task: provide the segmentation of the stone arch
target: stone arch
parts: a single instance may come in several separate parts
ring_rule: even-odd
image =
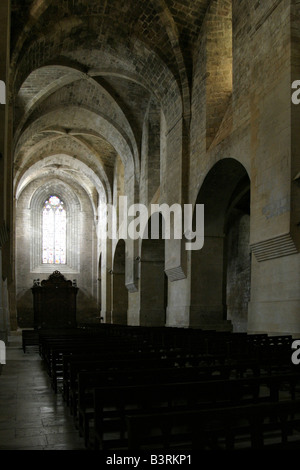
[[[185,60],[180,44],[180,35],[173,18],[171,16],[170,11],[165,1],[166,0],[153,0],[153,4],[154,4],[159,14],[161,21],[165,28],[170,41],[172,45],[173,49],[174,56],[178,67],[178,73],[180,80],[181,89],[182,93],[183,111],[184,115],[190,116],[190,87]]]
[[[41,265],[42,239],[42,209],[44,201],[51,195],[57,195],[60,199],[64,201],[67,213],[67,261],[66,266],[62,267],[63,271],[70,271],[78,272],[80,268],[79,229],[80,229],[79,214],[81,210],[81,204],[75,192],[67,185],[60,181],[50,180],[35,191],[31,198],[29,206],[31,221],[31,260],[30,267],[32,272],[39,271],[47,271],[47,266]],[[50,270],[53,271],[53,266],[50,266]]]
[[[35,121],[29,125],[20,137],[15,150],[17,155],[21,149],[33,135],[37,135],[44,132],[59,133],[52,127],[60,121],[66,122],[68,112],[68,117],[76,115],[78,119],[87,116],[88,120],[95,129],[101,129],[101,137],[110,142],[125,164],[127,163],[134,168],[134,164],[132,152],[130,147],[130,143],[123,131],[115,126],[106,116],[102,116],[94,110],[84,106],[80,107],[70,105],[66,107],[64,106],[57,107],[53,110],[49,111],[42,115]],[[60,135],[68,135],[66,129],[59,132]],[[33,152],[30,148],[29,154]],[[65,118],[63,119],[63,114],[65,114]],[[69,136],[73,137],[71,132]]]
[[[31,7],[31,14],[26,24],[26,27],[22,29],[21,33],[18,38],[17,42],[14,48],[11,60],[12,65],[16,63],[24,45],[28,39],[30,30],[39,20],[51,3],[51,0],[34,0]]]
[[[85,70],[87,78],[109,75],[122,77],[139,84],[155,95],[162,106],[170,129],[183,114],[183,103],[182,94],[175,76],[166,63],[146,44],[139,39],[135,38],[135,51],[124,42],[118,44],[118,49],[111,49],[109,43],[104,43],[101,50],[91,49],[90,37],[83,39],[80,45],[76,44],[75,28],[79,34],[84,33],[88,27],[79,22],[76,26],[72,25],[72,36],[74,43],[68,37],[68,27],[65,28],[66,37],[59,35],[52,29],[44,36],[33,41],[25,53],[16,64],[13,76],[14,80],[12,87],[16,95],[24,82],[31,72],[47,65],[63,65],[66,56],[72,62],[81,63],[79,56],[87,56],[85,50],[89,52],[88,56],[93,58],[93,62],[88,65],[82,63],[78,70]],[[51,48],[44,49],[43,45],[45,41],[52,44]],[[57,42],[57,37],[60,37],[60,43]]]
[[[232,63],[232,1],[224,0],[212,0],[209,5],[206,15],[207,20],[206,25],[206,33],[207,37],[206,46],[206,72],[207,76],[205,81],[206,85],[206,147],[209,149],[217,135],[230,102],[232,95],[233,80]]]
[[[241,311],[242,296],[244,301],[250,288],[250,279],[249,275],[250,265],[249,245],[250,215],[250,182],[249,177],[243,165],[233,158],[225,158],[216,163],[207,174],[197,196],[196,204],[204,204],[204,247],[200,250],[191,252],[191,291],[190,326],[213,329],[241,329],[246,329],[247,300]],[[235,296],[240,299],[232,303],[233,289],[227,282],[233,283],[234,276],[238,276],[238,264],[242,262],[243,257],[243,268],[247,273],[245,282],[240,282],[240,287],[243,291],[235,291]],[[240,243],[237,251],[231,248]],[[231,304],[228,310],[228,300]]]
[[[112,297],[112,312],[111,316],[113,324],[127,324],[128,296],[128,291],[125,284],[125,269],[126,247],[125,241],[123,239],[119,240],[115,249],[113,263],[113,267],[111,275],[112,289],[111,287]]]
[[[162,234],[163,223],[161,214],[159,214],[159,223],[160,231],[159,238],[155,239],[151,239],[151,224],[154,222],[153,215],[149,220],[141,246],[140,273],[140,326],[165,326],[166,322],[166,316],[168,289],[168,283],[165,271],[165,241]]]
[[[21,96],[24,91],[25,97],[25,107],[23,115],[19,117],[20,121],[15,133],[15,143],[20,136],[22,131],[26,130],[26,124],[41,115],[56,108],[58,112],[62,105],[69,106],[70,102],[69,92],[72,96],[72,104],[74,108],[74,115],[76,106],[94,113],[105,121],[107,121],[107,126],[112,125],[120,135],[126,142],[134,159],[135,171],[138,176],[139,172],[138,145],[135,139],[134,132],[122,108],[106,88],[102,86],[96,78],[91,76],[68,65],[45,65],[33,71],[23,83],[19,91],[18,98],[21,103],[22,101]],[[31,99],[27,96],[28,92],[31,88],[31,81],[41,83],[41,88]],[[80,129],[76,131],[69,134],[73,136],[84,134],[84,130]],[[90,122],[92,123],[95,118],[91,115]],[[72,91],[67,92],[66,84],[68,89]],[[101,124],[101,128],[105,127]]]
[[[40,150],[38,161],[34,162],[28,167],[21,167],[17,172],[14,180],[15,190],[15,196],[18,200],[19,195],[30,182],[38,176],[41,177],[47,175],[49,176],[53,174],[60,175],[62,179],[76,182],[80,176],[80,185],[84,188],[87,193],[91,192],[90,186],[93,184],[99,194],[104,196],[109,202],[111,199],[111,189],[103,171],[102,173],[100,166],[98,173],[91,170],[91,165],[89,166],[80,159],[62,152],[54,154],[50,150],[46,148]],[[91,197],[91,203],[94,204]],[[70,171],[71,168],[73,172]]]

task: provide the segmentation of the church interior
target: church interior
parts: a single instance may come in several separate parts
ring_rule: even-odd
[[[0,61],[0,368],[0,450],[133,450],[162,449],[171,451],[300,448],[300,381],[298,351],[300,335],[300,102],[294,99],[300,86],[300,2],[293,0],[1,0]]]

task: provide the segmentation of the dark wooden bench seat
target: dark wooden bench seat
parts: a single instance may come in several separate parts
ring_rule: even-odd
[[[155,371],[163,373],[169,371],[176,374],[176,370],[172,359],[165,358],[160,360],[156,359],[145,359],[134,358],[128,359],[103,360],[89,363],[76,363],[72,364],[72,369],[69,386],[70,410],[72,415],[76,417],[77,411],[77,404],[80,396],[83,403],[83,397],[96,383],[97,387],[101,383],[112,383],[118,381],[130,380],[130,377],[134,377],[137,375],[141,377],[148,376]]]
[[[200,379],[202,380],[216,378],[222,379],[237,378],[256,376],[260,374],[259,366],[256,361],[230,361],[226,364],[215,359],[213,362],[211,357],[201,356],[196,360],[190,361],[189,357],[182,361],[178,361],[177,357],[157,356],[154,360],[151,356],[141,354],[141,358],[137,355],[129,361],[128,359],[106,360],[102,357],[101,360],[94,361],[94,360],[77,361],[75,355],[75,361],[73,362],[74,357],[67,356],[65,359],[68,364],[68,373],[64,384],[66,388],[65,392],[65,397],[70,407],[71,414],[75,417],[77,416],[77,410],[78,394],[84,404],[84,395],[94,387],[102,385],[101,380],[106,383],[109,382],[127,383],[134,378],[149,383],[168,381],[184,381]],[[79,375],[81,379],[79,389],[78,379]]]
[[[295,387],[300,379],[299,374],[285,374],[260,377],[253,377],[245,379],[223,380],[206,380],[194,382],[166,383],[147,384],[126,386],[98,387],[93,389],[94,399],[93,407],[81,411],[81,432],[84,436],[87,445],[93,418],[94,429],[94,447],[108,450],[110,446],[120,446],[121,440],[126,447],[124,428],[125,415],[130,407],[137,413],[147,410],[152,412],[160,406],[160,412],[177,409],[202,408],[208,409],[216,406],[220,407],[260,402],[279,401],[284,398],[295,399]],[[107,431],[116,433],[117,439],[112,441],[105,438]],[[284,396],[279,392],[284,388]]]
[[[38,350],[39,344],[39,335],[37,330],[31,329],[33,330],[22,330],[22,348],[24,353],[26,353],[28,348],[33,347],[37,350]]]
[[[111,344],[89,342],[84,348],[82,343],[78,344],[56,345],[51,348],[51,352],[45,362],[47,371],[51,379],[52,386],[56,394],[58,382],[63,382],[63,377],[66,370],[64,363],[64,356],[79,355],[82,348],[85,352],[84,356],[95,356],[96,354],[103,357],[103,360],[118,360],[122,361],[125,358],[133,357],[134,361],[138,358],[148,360],[155,358],[167,358],[173,363],[174,367],[185,365],[192,366],[202,364],[214,364],[219,363],[224,364],[225,358],[221,355],[216,356],[209,354],[187,353],[183,350],[179,349],[152,351],[136,349],[128,349],[126,346],[117,344],[113,349]]]
[[[142,361],[150,363],[150,361],[159,361],[168,359],[170,364],[176,366],[186,361],[185,355],[180,354],[180,352],[174,351],[166,352],[162,351],[158,352],[138,351],[130,351],[126,348],[116,347],[111,352],[107,345],[99,344],[89,344],[85,349],[84,359],[82,362],[88,363],[92,361],[97,357],[109,364],[111,361],[115,361],[114,367],[117,367],[117,362],[119,361],[121,367],[124,361],[131,361],[133,364],[138,361]],[[80,352],[81,348],[76,346],[61,348],[52,351],[50,365],[48,369],[48,373],[51,378],[53,388],[57,393],[57,382],[64,382],[64,376],[67,386],[69,372],[67,362],[72,356],[77,358],[77,362],[81,355]],[[210,356],[202,359],[208,361],[213,362],[217,359]]]
[[[62,380],[63,370],[63,359],[64,355],[69,355],[78,353],[83,351],[87,354],[93,354],[97,353],[98,355],[102,354],[104,356],[121,357],[131,352],[133,355],[138,353],[134,350],[130,351],[126,345],[116,344],[114,350],[110,351],[111,344],[102,343],[95,341],[80,342],[58,345],[53,345],[44,359],[45,366],[48,374],[51,379],[53,389],[57,393],[57,382]]]
[[[79,354],[79,351],[85,350],[85,354],[103,354],[103,356],[108,354],[121,357],[123,355],[142,353],[140,349],[136,350],[134,348],[129,351],[126,345],[122,345],[117,344],[115,348],[112,348],[112,344],[93,342],[89,341],[87,345],[83,342],[77,343],[65,344],[52,346],[48,355],[48,357],[45,361],[49,375],[52,379],[54,391],[57,391],[57,380],[63,380],[64,371],[63,358],[66,355],[74,355]],[[206,363],[210,361],[212,363],[223,363],[225,366],[228,361],[232,363],[235,361],[241,365],[241,370],[244,368],[243,363],[250,363],[250,362],[258,364],[258,360],[255,360],[247,358],[228,359],[221,355],[215,355],[181,350],[155,351],[150,352],[146,349],[143,354],[160,355],[165,354],[169,357],[176,357],[177,365],[188,365],[192,366],[199,365],[201,362]],[[272,364],[268,361],[265,366],[270,370]],[[261,365],[263,365],[264,361],[261,361]]]
[[[153,386],[155,384],[186,382],[212,380],[222,380],[229,378],[230,370],[222,367],[213,366],[209,367],[181,368],[168,367],[168,363],[161,367],[152,368],[148,367],[141,363],[138,369],[127,368],[121,369],[82,371],[78,373],[78,378],[77,393],[72,392],[72,400],[70,400],[71,413],[76,420],[78,411],[78,427],[81,435],[87,436],[88,422],[93,417],[94,395],[93,397],[94,388],[106,386],[145,385]]]
[[[124,381],[126,377],[138,372],[133,370],[138,369],[141,377],[148,374],[148,369],[166,369],[165,374],[180,380],[185,381],[191,378],[195,379],[200,376],[207,379],[216,376],[223,379],[248,377],[264,375],[266,371],[254,360],[228,361],[225,364],[216,360],[212,361],[210,355],[208,358],[202,357],[191,361],[189,357],[184,361],[177,361],[177,358],[155,355],[142,355],[136,355],[130,361],[124,358],[120,359],[106,359],[102,355],[101,359],[95,359],[94,355],[90,358],[85,356],[85,360],[78,361],[78,356],[66,356],[65,360],[67,364],[64,379],[64,383],[63,396],[70,408],[71,414],[76,417],[77,412],[78,390],[78,377],[81,373],[81,388],[83,392],[88,385],[91,389],[92,382],[97,380],[96,376],[101,374],[109,376],[111,381]],[[292,364],[288,364],[285,368],[280,367],[276,370],[275,366],[270,373],[274,374],[293,373],[297,371]],[[157,370],[157,376],[164,373]],[[176,358],[176,364],[173,362]],[[132,374],[130,369],[133,369]]]
[[[261,403],[204,409],[195,409],[183,411],[172,411],[153,413],[131,413],[126,414],[127,449],[133,451],[154,449],[171,450],[178,451],[178,449],[189,450],[231,450],[238,449],[242,450],[265,449],[300,449],[300,400],[287,400],[285,401]]]
[[[160,353],[156,352],[148,353],[139,352],[134,354],[130,353],[117,355],[113,354],[113,360],[111,354],[93,354],[80,356],[79,354],[71,355],[65,355],[63,358],[63,396],[68,405],[70,396],[77,392],[77,383],[78,373],[82,371],[109,370],[120,370],[132,368],[134,369],[165,368],[173,368],[177,374],[179,368],[182,372],[183,376],[189,373],[188,369],[192,368],[196,368],[209,376],[213,373],[220,375],[224,378],[235,372],[238,376],[242,376],[246,373],[259,374],[259,367],[257,363],[251,360],[225,364],[217,358],[209,356],[198,356],[197,358],[175,353]]]
[[[246,403],[278,401],[287,397],[295,398],[300,379],[291,361],[291,349],[292,339],[290,335],[270,336],[263,334],[253,335],[179,328],[153,327],[132,327],[112,325],[100,325],[96,328],[88,327],[62,331],[39,331],[39,352],[45,364],[54,391],[62,390],[63,396],[86,443],[94,443],[93,436],[94,432],[96,445],[101,448],[128,447],[128,433],[125,416],[129,412],[133,415],[163,413],[180,412],[203,407],[207,408],[237,406]],[[106,397],[97,402],[95,392],[100,389],[105,390]],[[120,437],[111,443],[107,436],[108,431]],[[116,399],[113,391],[116,387],[123,394],[121,400]],[[151,389],[154,397],[159,393],[163,403],[155,401],[151,394]],[[197,395],[193,396],[193,390],[198,387],[197,383],[201,383],[201,389],[197,389]],[[124,387],[131,388],[131,397],[127,396]],[[162,391],[162,387],[168,387],[169,398]],[[144,386],[142,397],[137,396]],[[98,414],[97,407],[103,410]]]
[[[127,357],[114,358],[101,356],[101,357],[92,356],[89,361],[85,360],[78,361],[78,359],[68,363],[68,367],[63,379],[63,397],[71,409],[71,414],[74,414],[72,403],[77,395],[78,389],[78,377],[79,373],[90,373],[92,377],[98,370],[111,375],[120,373],[121,377],[125,372],[130,375],[130,370],[135,370],[137,369],[141,371],[150,369],[159,368],[176,370],[174,363],[174,359],[165,357],[153,357],[146,355],[145,357],[142,353],[141,357],[138,355]]]
[[[199,336],[198,342],[177,348],[191,354],[205,354],[218,355],[226,359],[241,358],[242,354],[246,357],[253,357],[254,350],[247,348],[247,354],[243,351],[244,345],[252,344],[256,349],[256,354],[259,355],[259,351],[265,351],[269,350],[272,356],[275,352],[277,356],[281,353],[280,347],[284,348],[289,351],[290,346],[289,341],[282,343],[282,340],[276,340],[268,337],[268,341],[262,339],[259,343],[250,339],[251,335],[247,336],[242,340],[240,339],[237,341],[232,335],[226,339],[222,337],[214,337],[213,339],[202,334],[202,336]],[[41,340],[41,356],[46,359],[49,354],[50,356],[52,348],[64,347],[68,345],[74,346],[77,344],[87,344],[91,341],[96,342],[98,341],[109,346],[111,351],[114,344],[119,346],[123,345],[129,349],[136,350],[139,348],[145,350],[146,347],[156,349],[161,349],[161,345],[156,347],[145,342],[141,339],[137,340],[133,338],[122,338],[122,342],[118,337],[112,337],[93,335],[81,335],[77,333],[73,335],[69,333],[66,335],[58,335],[58,337],[46,337]],[[218,342],[223,345],[221,349],[214,344]],[[163,349],[169,350],[172,348],[165,346]],[[205,342],[205,348],[200,344]],[[275,349],[271,347],[275,345]]]
[[[285,352],[278,361],[277,355],[270,352],[268,358],[252,359],[243,356],[235,359],[227,359],[221,355],[216,356],[209,354],[185,352],[184,350],[169,350],[171,351],[160,352],[156,355],[164,354],[170,357],[176,358],[176,365],[185,365],[196,366],[201,364],[201,362],[206,363],[210,362],[211,364],[220,363],[225,365],[229,363],[233,364],[235,360],[240,366],[241,372],[244,368],[244,364],[252,362],[253,366],[257,369],[259,364],[260,371],[264,369],[269,373],[277,370],[281,367],[282,370],[287,367],[291,366],[290,353]],[[116,357],[124,356],[130,354],[138,354],[134,348],[129,351],[126,345],[117,345],[113,349],[111,343],[108,345],[104,343],[92,342],[91,341],[87,344],[81,343],[57,346],[51,349],[51,353],[46,361],[48,373],[52,381],[53,388],[57,393],[57,380],[63,381],[63,358],[65,355],[76,354],[83,350],[88,354],[103,354],[103,357],[109,355]],[[152,351],[153,356],[156,351]]]

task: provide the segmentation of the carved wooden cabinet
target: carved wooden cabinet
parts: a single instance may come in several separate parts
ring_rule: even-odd
[[[58,271],[54,271],[47,280],[44,280],[39,283],[35,283],[32,288],[34,309],[34,328],[38,329],[45,328],[69,328],[76,327],[76,299],[78,288],[73,285],[72,281],[68,280]]]

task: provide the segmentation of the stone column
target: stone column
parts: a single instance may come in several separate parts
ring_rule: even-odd
[[[226,304],[224,278],[224,238],[220,236],[206,236],[204,246],[202,250],[192,253],[191,297],[190,318],[190,326],[206,329],[212,329],[226,331],[232,328],[231,322],[226,320]]]
[[[111,278],[112,278],[112,288],[111,286],[112,294],[112,323],[116,324],[120,324],[124,325],[127,324],[128,295],[128,291],[125,285],[125,268],[123,272],[117,272],[113,271]]]
[[[140,326],[164,326],[166,322],[167,285],[167,281],[164,269],[164,251],[165,241],[160,239],[156,240],[143,240],[141,255],[140,271],[141,275],[140,294]]]

